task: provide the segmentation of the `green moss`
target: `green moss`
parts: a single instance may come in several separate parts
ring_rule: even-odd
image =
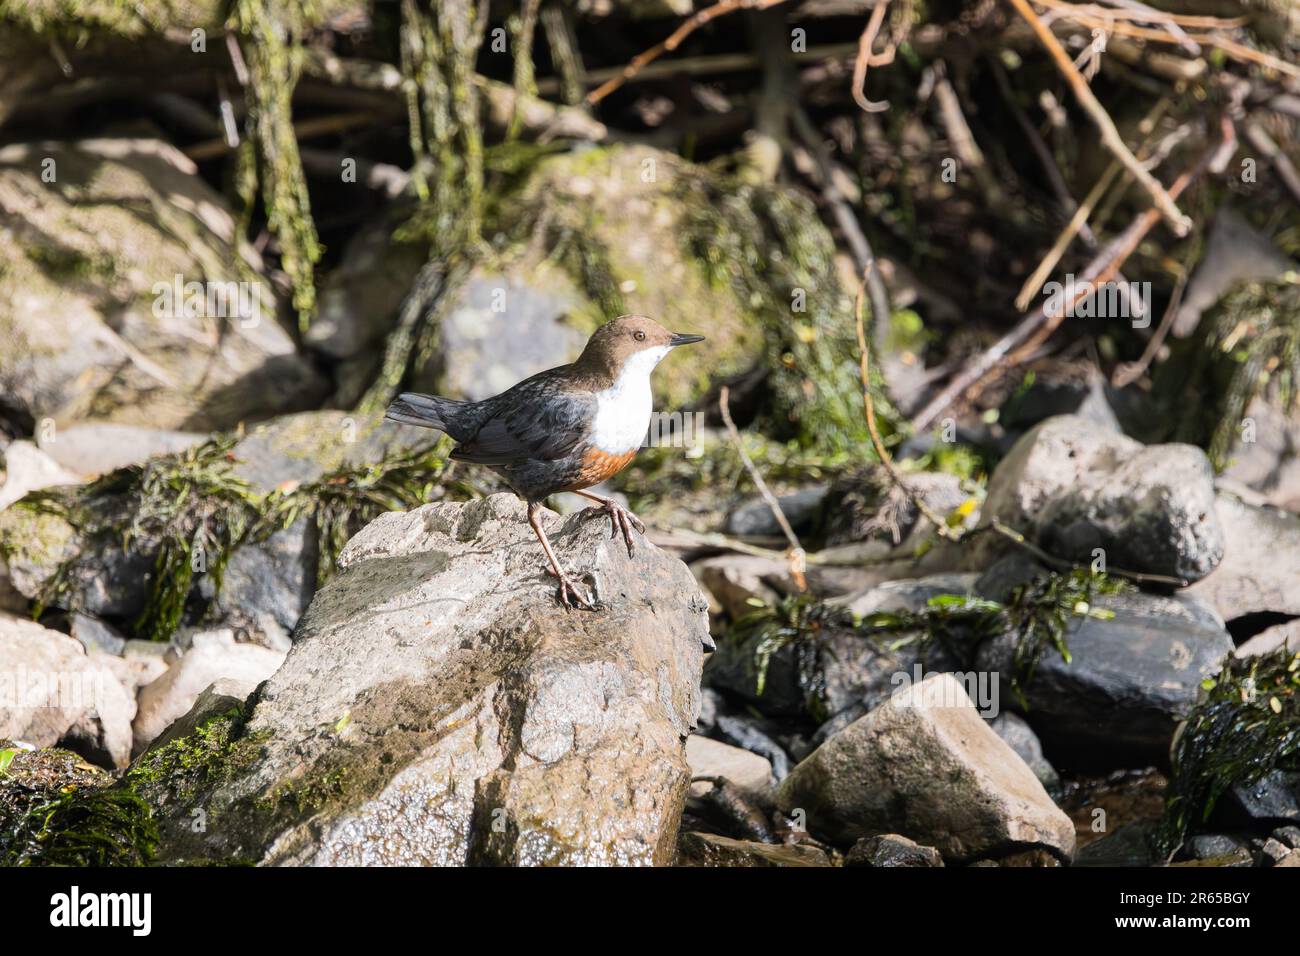
[[[1220,674],[1204,683],[1202,697],[1176,735],[1172,755],[1172,771],[1158,841],[1163,852],[1171,853],[1191,830],[1206,823],[1222,795],[1233,786],[1253,784],[1273,769],[1300,770],[1300,654],[1283,647],[1269,654],[1245,659],[1230,657]]]
[[[85,763],[75,754],[55,748],[31,751],[4,749],[11,756],[0,776],[0,866],[137,866],[149,863],[157,849],[158,835],[150,807],[128,786],[114,785],[111,776]]]
[[[52,558],[55,541],[77,536],[81,545],[69,555],[58,554],[58,566],[46,580],[33,609],[38,617],[48,606],[76,610],[78,595],[72,584],[81,561],[109,549],[140,549],[153,555],[154,567],[146,588],[144,609],[133,625],[134,634],[156,640],[169,640],[185,615],[199,573],[206,574],[219,595],[224,571],[237,548],[261,542],[305,516],[316,522],[320,544],[319,583],[323,584],[334,570],[336,556],[351,535],[384,511],[410,509],[429,500],[446,466],[445,442],[428,449],[399,453],[372,465],[338,467],[318,480],[286,490],[259,493],[235,473],[234,436],[217,436],[198,447],[112,472],[85,487],[35,492],[18,503],[0,525],[0,554],[23,547],[28,528],[40,537],[42,551]]]
[[[1155,392],[1167,408],[1177,408],[1180,412],[1166,419],[1177,424],[1171,432],[1174,439],[1203,446],[1217,469],[1226,468],[1251,402],[1259,396],[1272,397],[1289,415],[1300,403],[1300,278],[1273,283],[1248,282],[1238,285],[1201,319],[1197,335],[1176,346],[1172,358],[1158,368],[1154,381]],[[1193,414],[1182,413],[1188,408],[1199,410]]]
[[[149,751],[141,757],[128,773],[127,780],[157,803],[161,799],[191,802],[197,796],[234,777],[251,766],[260,754],[269,732],[244,734],[245,717],[238,707],[228,711],[208,718],[190,733]]]

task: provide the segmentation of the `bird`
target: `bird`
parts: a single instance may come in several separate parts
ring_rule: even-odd
[[[512,490],[527,503],[527,519],[541,545],[553,575],[559,581],[558,600],[567,609],[596,610],[596,606],[561,565],[541,523],[542,502],[551,495],[567,490],[597,503],[585,513],[610,515],[612,539],[621,533],[630,558],[634,555],[633,529],[644,535],[645,525],[617,501],[584,490],[611,478],[629,465],[646,436],[652,412],[651,373],[672,349],[705,340],[703,335],[671,332],[644,315],[621,315],[596,329],[576,361],[532,375],[498,395],[477,402],[410,392],[399,395],[384,416],[391,421],[441,430],[457,443],[450,458],[486,466],[501,476]]]

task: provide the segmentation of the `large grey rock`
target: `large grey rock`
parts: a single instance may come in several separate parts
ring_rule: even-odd
[[[762,497],[756,496],[745,500],[727,516],[726,533],[738,536],[781,536],[783,532],[769,504]],[[797,533],[802,533],[812,524],[829,491],[827,485],[813,485],[778,497],[777,501],[783,515]]]
[[[0,460],[0,511],[6,508],[32,491],[63,485],[72,485],[80,483],[80,478],[63,467],[55,460],[29,441],[14,441],[4,448]]]
[[[670,862],[690,773],[683,751],[700,703],[699,676],[708,637],[704,601],[686,568],[645,542],[632,559],[602,524],[573,516],[550,536],[569,566],[594,574],[604,609],[571,613],[560,606],[519,500],[501,495],[467,504],[440,503],[383,516],[352,539],[340,558],[341,571],[315,598],[299,626],[287,661],[259,691],[243,738],[257,753],[206,793],[153,792],[164,834],[163,859],[236,858],[267,864],[641,864]],[[207,833],[195,834],[187,825],[193,806],[208,807]]]
[[[1060,416],[1046,420],[1025,434],[994,471],[981,512],[981,524],[988,525],[996,518],[1020,532],[1056,557],[1084,564],[1094,561],[1094,549],[1102,548],[1109,566],[1197,581],[1217,567],[1224,554],[1224,535],[1214,508],[1215,495],[1213,469],[1203,452],[1189,445],[1144,445],[1079,416]]]
[[[1295,586],[1300,577],[1300,517],[1272,508],[1247,505],[1231,495],[1220,494],[1215,501],[1215,513],[1224,532],[1225,545],[1223,561],[1214,573],[1189,587],[1186,592],[1209,602],[1227,621],[1258,612],[1271,612],[1300,615],[1300,589]]]
[[[1066,754],[1072,761],[1111,768],[1165,762],[1175,728],[1196,701],[1202,680],[1217,673],[1234,647],[1217,614],[1194,598],[1123,593],[1095,597],[1094,608],[1114,615],[1108,621],[1092,616],[1074,616],[1065,636],[1071,657],[1068,663],[1052,648],[1045,649],[1024,693],[1027,705],[1024,716],[1051,753]],[[979,669],[1001,675],[1002,699],[1014,705],[1018,701],[1010,686],[1016,637],[1004,634],[983,645],[976,660]]]
[[[43,452],[70,472],[83,477],[94,477],[122,467],[138,464],[156,456],[178,453],[203,442],[208,436],[202,433],[174,431],[139,426],[108,423],[88,423],[44,432],[38,429],[38,444]]]
[[[1074,824],[1052,802],[1030,769],[979,717],[961,685],[949,675],[939,673],[902,691],[828,740],[793,770],[777,790],[777,803],[786,814],[804,810],[809,833],[845,846],[863,837],[893,832],[938,849],[948,860],[963,861],[1022,847],[1042,847],[1067,860],[1074,854]]]
[[[136,704],[109,667],[89,656],[77,640],[28,620],[0,614],[0,739],[20,740],[41,748],[61,742],[89,759],[114,767],[125,767],[130,758],[130,727]]]
[[[141,689],[138,696],[138,710],[132,728],[135,753],[141,752],[175,721],[189,711],[203,691],[216,681],[224,679],[237,682],[247,696],[258,684],[272,675],[285,659],[285,653],[255,645],[237,643],[230,637],[211,635],[209,640],[196,641],[189,651],[155,680]]]
[[[0,240],[0,390],[9,406],[36,420],[50,417],[58,424],[89,420],[207,431],[309,405],[323,394],[324,382],[296,352],[288,334],[278,325],[273,287],[259,275],[257,257],[238,238],[235,220],[222,197],[200,178],[192,161],[170,145],[151,139],[93,139],[70,143],[23,143],[0,149],[0,207],[9,211]],[[162,298],[180,275],[183,283],[246,283],[261,290],[261,316],[183,316],[184,301],[169,309]],[[49,183],[41,177],[50,168],[55,174]]]
[[[693,733],[687,740],[685,754],[693,777],[724,777],[739,789],[755,794],[764,794],[774,783],[772,765],[768,759],[750,751]],[[708,783],[702,781],[692,786],[692,793],[699,796],[711,789]]]

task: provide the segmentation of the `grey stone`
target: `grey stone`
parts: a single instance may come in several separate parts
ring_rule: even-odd
[[[790,773],[777,790],[777,804],[787,815],[803,809],[810,834],[844,845],[861,838],[889,831],[937,848],[948,861],[964,861],[1016,847],[1040,846],[1067,860],[1074,854],[1074,824],[1052,802],[1030,769],[979,717],[961,685],[949,675],[939,673],[902,691],[824,743]]]
[[[1225,620],[1263,611],[1300,615],[1300,591],[1294,584],[1300,577],[1300,517],[1271,508],[1247,505],[1231,495],[1219,494],[1215,503],[1215,511],[1224,533],[1224,558],[1215,573],[1189,587],[1186,592],[1199,596],[1215,607]]]
[[[726,533],[737,536],[777,536],[783,534],[781,527],[767,502],[758,496],[745,501],[727,516]],[[817,512],[827,496],[828,485],[814,485],[778,497],[777,502],[787,521],[796,532],[806,531],[812,524]]]
[[[1203,578],[1218,566],[1224,554],[1224,534],[1216,514],[1213,470],[1203,451],[1188,445],[1144,445],[1078,416],[1060,416],[1046,420],[1024,435],[995,469],[981,513],[981,524],[987,525],[997,518],[1058,558],[1089,565],[1095,559],[1094,549],[1102,549],[1110,566],[1193,581]],[[989,535],[985,540],[1004,550],[1012,546]]]
[[[163,860],[240,858],[267,864],[642,864],[671,862],[690,773],[682,746],[699,709],[699,674],[708,639],[705,604],[686,567],[644,542],[633,557],[603,527],[575,516],[550,533],[557,552],[597,581],[603,610],[573,613],[561,607],[518,498],[500,495],[467,504],[440,503],[382,516],[353,538],[340,557],[340,573],[315,598],[296,631],[289,658],[260,690],[245,734],[260,744],[256,759],[209,792],[162,803]],[[192,805],[224,806],[201,835],[185,825]]]
[[[1073,761],[1101,761],[1110,769],[1127,760],[1163,763],[1175,729],[1196,701],[1202,680],[1217,673],[1234,645],[1212,610],[1185,596],[1171,598],[1132,592],[1096,597],[1094,608],[1114,615],[1111,620],[1076,616],[1065,637],[1072,660],[1067,663],[1053,648],[1045,648],[1026,690],[1027,720],[1053,753],[1068,753]],[[1015,637],[1006,633],[986,643],[977,654],[977,669],[1000,674],[1003,701],[1017,701],[1011,686]]]
[[[0,615],[0,710],[0,739],[23,740],[39,748],[61,743],[90,760],[109,766],[125,767],[130,755],[130,724],[135,712],[135,702],[109,667],[87,655],[80,642],[29,620]]]
[[[845,867],[943,867],[944,863],[941,854],[934,847],[922,846],[898,833],[859,838],[846,856],[844,863]]]
[[[239,644],[232,640],[197,643],[161,676],[140,690],[138,697],[138,710],[132,728],[135,753],[140,753],[176,720],[188,712],[202,692],[218,679],[236,681],[250,693],[259,683],[272,675],[285,659],[285,653],[250,644]]]
[[[112,628],[103,622],[84,614],[75,612],[70,615],[71,625],[71,636],[80,641],[87,651],[97,650],[107,654],[121,656],[125,649],[126,641]]]
[[[686,830],[679,838],[675,865],[691,867],[727,867],[756,868],[779,867],[827,867],[832,865],[826,853],[817,847],[800,844],[767,844],[758,842],[738,840],[715,834]]]
[[[223,198],[198,175],[195,164],[174,147],[159,140],[101,138],[70,142],[18,143],[0,149],[0,208],[24,210],[21,216],[7,216],[8,237],[0,245],[0,390],[9,405],[35,419],[50,417],[59,425],[88,420],[202,431],[233,427],[238,423],[309,405],[324,395],[324,381],[296,352],[292,339],[277,323],[275,295],[250,247],[238,239],[235,219]],[[183,283],[250,283],[261,291],[260,316],[249,320],[237,315],[182,318],[169,313],[162,297],[171,293],[178,275]],[[50,184],[40,180],[43,160],[57,163],[58,179]],[[172,312],[184,310],[183,302],[172,302]]]
[[[1300,772],[1273,769],[1252,784],[1238,784],[1229,789],[1224,801],[1224,817],[1229,820],[1247,820],[1275,826],[1300,823]]]
[[[1144,820],[1123,824],[1108,834],[1088,843],[1079,849],[1073,865],[1087,867],[1149,867],[1157,864],[1159,860],[1152,846],[1152,825]]]
[[[685,753],[692,777],[724,777],[742,791],[754,794],[762,794],[769,790],[775,782],[770,761],[750,751],[699,735],[691,735],[686,742]],[[707,792],[710,785],[704,781],[692,786],[691,794],[697,796]]]
[[[1027,722],[1017,714],[1010,712],[1003,712],[989,722],[991,729],[1010,746],[1034,773],[1038,780],[1050,794],[1058,790],[1061,782],[1058,773],[1044,755],[1041,742]]]
[[[81,479],[64,468],[54,459],[30,442],[21,440],[10,443],[3,451],[3,469],[0,473],[3,482],[0,486],[0,510],[5,509],[32,491],[58,486],[79,484]]]
[[[172,431],[140,426],[105,423],[89,423],[58,429],[45,438],[38,434],[38,443],[41,449],[64,468],[78,476],[93,477],[124,467],[142,463],[152,457],[178,453],[205,441],[208,436],[204,433]]]

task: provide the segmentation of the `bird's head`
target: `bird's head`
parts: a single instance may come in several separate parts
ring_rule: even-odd
[[[672,348],[704,340],[701,335],[670,332],[648,317],[639,315],[623,315],[603,325],[595,331],[589,340],[579,361],[582,366],[603,372],[615,379],[624,368],[645,366],[647,375]]]

